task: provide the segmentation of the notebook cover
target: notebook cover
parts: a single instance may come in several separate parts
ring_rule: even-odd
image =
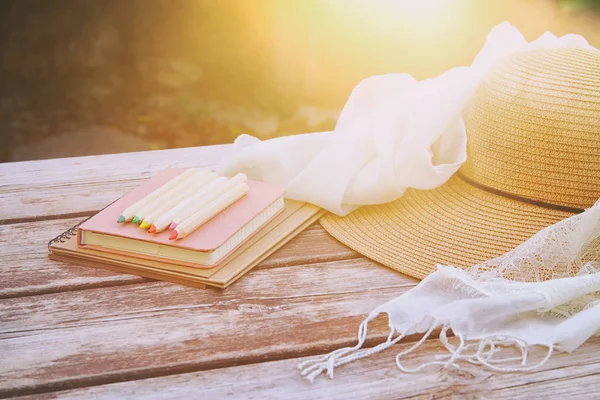
[[[88,244],[78,246],[82,248],[94,250],[104,253],[110,253],[117,255],[132,256],[132,257],[145,259],[151,261],[157,261],[161,263],[175,264],[176,265],[208,270],[216,268],[233,253],[245,243],[264,229],[270,221],[274,219],[284,211],[285,207],[276,212],[274,215],[261,225],[253,232],[236,246],[232,248],[229,252],[222,257],[215,263],[210,265],[206,265],[161,257],[156,255],[150,255],[111,248],[101,247],[103,246]],[[80,244],[80,230],[77,228],[77,236],[76,243]]]
[[[169,229],[157,234],[150,234],[133,223],[117,224],[117,220],[123,210],[184,171],[184,169],[174,169],[170,168],[163,171],[116,201],[82,224],[79,229],[115,236],[126,237],[148,242],[206,252],[212,251],[225,243],[229,238],[260,213],[284,194],[284,189],[264,182],[248,181],[250,189],[248,193],[188,236],[182,239],[175,241],[168,240],[170,233]]]
[[[86,265],[108,269],[120,272],[134,274],[154,279],[162,280],[197,287],[208,285],[222,288],[226,287],[242,276],[254,266],[263,260],[324,214],[324,210],[310,204],[287,200],[286,205],[283,213],[273,219],[259,232],[235,251],[220,266],[210,270],[189,267],[142,259],[130,256],[112,254],[77,246],[76,239],[72,232],[67,231],[51,242],[49,246],[51,258],[64,261],[75,261]]]

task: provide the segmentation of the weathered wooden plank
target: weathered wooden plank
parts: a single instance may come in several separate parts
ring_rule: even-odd
[[[19,260],[11,260],[10,264],[5,264],[0,267],[0,299],[15,297],[45,294],[66,291],[78,290],[146,282],[152,281],[135,275],[121,274],[107,270],[80,266],[74,263],[65,263],[48,259],[47,255],[41,255]]]
[[[123,284],[140,283],[148,280],[134,275],[120,274],[104,270],[79,266],[75,264],[63,263],[48,259],[47,242],[51,239],[79,222],[82,218],[72,218],[47,221],[31,222],[6,225],[0,225],[0,298],[40,294],[61,291]]]
[[[480,392],[480,398],[486,396],[490,399],[504,400],[523,399],[562,399],[595,400],[600,399],[600,374],[598,364],[585,368],[578,368],[572,372],[570,367],[564,367],[558,373],[581,374],[584,376],[573,377],[569,376],[555,380],[555,377],[550,374],[546,379],[538,382],[529,383],[522,386],[512,387],[495,390],[487,395],[486,391]]]
[[[339,368],[333,381],[321,376],[312,385],[301,378],[296,366],[307,358],[298,358],[140,380],[91,387],[27,397],[26,399],[101,399],[124,398],[149,399],[195,398],[218,399],[346,399],[350,398],[367,399],[591,399],[600,398],[600,338],[593,338],[573,354],[559,353],[554,355],[546,365],[535,371],[509,374],[496,373],[467,363],[461,363],[461,370],[442,372],[435,366],[418,373],[404,374],[395,367],[394,355],[412,344],[398,345],[384,352]],[[443,348],[436,339],[426,341],[419,351],[405,357],[407,365],[416,365],[431,360],[434,354],[443,354]],[[533,356],[541,357],[542,351],[534,351]]]
[[[365,259],[358,259],[330,263],[255,270],[225,291],[214,289],[198,290],[159,282],[0,300],[0,395],[66,388],[72,385],[103,383],[169,373],[212,368],[317,353],[354,342],[358,324],[375,306],[413,287],[417,281],[401,275]],[[387,333],[383,319],[373,334],[373,340],[382,340]]]
[[[264,261],[258,265],[255,269],[261,269],[303,264],[313,264],[329,262],[339,260],[347,260],[355,258],[363,258],[360,254],[350,249],[338,241],[325,231],[317,221],[307,229],[303,231]],[[334,264],[329,264],[331,268],[335,268]]]
[[[50,240],[83,220],[85,218],[68,218],[45,221],[19,223],[6,225],[0,225],[0,255],[5,263],[11,260],[25,258],[29,255],[37,254],[39,255],[48,253],[47,244]]]
[[[214,167],[229,153],[230,145],[213,146],[145,152],[69,158],[0,164],[0,223],[16,222],[31,219],[47,219],[59,216],[76,216],[88,214],[102,208],[138,185],[143,180],[168,167]]]
[[[37,187],[25,186],[12,188],[0,194],[0,224],[9,224],[26,221],[35,221],[62,218],[89,216],[103,208],[139,185],[145,178],[116,181],[107,181],[101,184],[96,182],[88,183],[80,183],[72,185],[46,185]]]
[[[139,283],[147,280],[133,275],[120,274],[98,269],[78,266],[76,262],[72,263],[64,263],[48,259],[46,245],[49,240],[81,221],[82,217],[53,220],[0,225],[0,298],[48,293],[61,291],[121,284]],[[296,237],[258,266],[256,268],[271,268],[281,266],[325,262],[359,257],[359,255],[338,242],[321,228],[319,224],[314,224]]]
[[[168,167],[185,167],[197,165],[206,166],[215,165],[220,162],[230,148],[230,145],[209,146],[150,151],[89,156],[6,163],[0,164],[0,187],[4,190],[6,186],[21,185],[67,184],[85,182],[104,182],[107,177],[119,179],[127,179],[136,178],[140,175],[148,176]]]

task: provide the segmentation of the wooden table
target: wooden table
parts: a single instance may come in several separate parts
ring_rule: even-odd
[[[210,289],[202,290],[48,260],[46,244],[48,240],[98,210],[165,167],[213,166],[229,153],[228,146],[209,147],[0,164],[0,397],[29,395],[33,398],[107,398],[124,397],[149,398],[329,398],[497,398],[600,398],[600,339],[594,337],[573,355],[557,354],[539,371],[516,374],[496,374],[468,364],[450,376],[433,368],[417,374],[405,375],[395,367],[394,356],[415,338],[373,357],[337,369],[334,381],[321,376],[312,385],[301,378],[295,366],[307,357],[356,343],[357,326],[374,307],[411,289],[418,281],[382,267],[339,244],[317,224],[310,227],[227,290]],[[407,361],[407,365],[421,363],[443,349],[434,337]],[[376,320],[367,345],[372,346],[386,338],[386,320]]]

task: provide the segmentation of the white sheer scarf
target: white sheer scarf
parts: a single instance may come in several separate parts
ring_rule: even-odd
[[[600,211],[600,199],[592,208],[544,229],[516,248],[502,256],[465,270],[447,266],[438,266],[438,270],[426,278],[416,287],[403,295],[376,308],[361,325],[358,332],[358,344],[354,347],[341,349],[301,364],[302,374],[312,380],[325,370],[331,379],[336,367],[384,350],[411,334],[424,333],[421,340],[396,356],[397,367],[404,372],[414,372],[432,365],[459,368],[461,360],[503,372],[525,371],[537,368],[545,363],[555,350],[572,352],[600,329]],[[417,349],[436,329],[440,329],[440,340],[449,352],[415,368],[408,368],[402,364],[402,357]],[[366,339],[368,323],[382,313],[388,314],[390,331],[387,341],[371,349],[361,349]],[[528,362],[528,350],[535,345],[547,348],[546,356],[540,361],[533,364]],[[498,351],[505,346],[516,346],[520,351],[520,357],[497,358]],[[450,328],[459,341],[457,345],[451,344],[446,335]]]
[[[547,33],[530,43],[510,24],[504,22],[490,32],[483,48],[470,67],[455,68],[437,77],[419,82],[407,74],[389,74],[366,79],[355,88],[344,108],[334,131],[286,137],[263,141],[244,134],[234,142],[234,156],[220,165],[219,172],[225,174],[244,172],[250,177],[286,187],[286,197],[313,203],[339,215],[345,215],[362,205],[391,202],[401,196],[407,188],[430,189],[445,183],[466,159],[466,136],[463,112],[468,105],[480,80],[496,61],[515,52],[543,48],[575,47],[592,48],[580,35],[566,35],[560,38]],[[359,342],[355,347],[342,349],[302,364],[303,373],[311,380],[324,371],[332,378],[335,367],[380,351],[398,342],[406,335],[423,332],[423,339],[396,357],[398,367],[404,371],[411,371],[402,364],[402,356],[416,349],[435,329],[441,329],[440,338],[448,350],[447,355],[430,363],[451,367],[463,360],[501,371],[524,370],[538,367],[527,362],[528,348],[533,345],[547,346],[546,362],[554,350],[572,351],[599,329],[600,319],[598,259],[600,208],[598,204],[587,211],[543,230],[521,246],[503,256],[465,271],[451,267],[441,267],[408,293],[375,309],[359,328]],[[381,313],[387,313],[390,323],[390,334],[387,341],[371,349],[362,349],[367,333],[368,322]],[[522,351],[518,359],[497,359],[498,347],[513,344]],[[446,336],[449,329],[458,337],[458,345],[452,345]]]
[[[334,131],[277,138],[265,141],[246,135],[240,136],[234,143],[234,155],[219,166],[219,173],[230,176],[243,171],[251,179],[262,180],[286,187],[286,198],[310,202],[338,215],[345,215],[362,205],[386,203],[401,197],[407,188],[432,189],[446,182],[466,160],[466,136],[463,113],[472,98],[480,80],[495,62],[515,52],[545,48],[575,47],[592,48],[583,37],[571,34],[560,37],[547,33],[529,43],[515,27],[505,22],[493,28],[471,66],[456,67],[434,78],[418,81],[409,74],[390,74],[370,77],[361,82],[353,91],[344,107]]]

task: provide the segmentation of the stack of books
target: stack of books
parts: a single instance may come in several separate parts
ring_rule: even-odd
[[[263,182],[249,181],[241,174],[231,178],[218,177],[212,172],[193,169],[166,169],[90,218],[53,239],[49,244],[49,256],[53,259],[73,262],[197,287],[208,285],[224,289],[320,217],[325,211],[311,204],[285,199],[283,189]]]

